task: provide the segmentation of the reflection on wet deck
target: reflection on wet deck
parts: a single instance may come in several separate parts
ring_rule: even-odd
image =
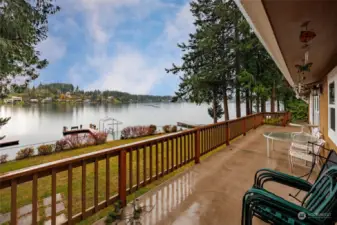
[[[179,175],[174,179],[162,184],[157,187],[155,191],[151,191],[139,198],[140,205],[144,207],[145,212],[143,212],[139,221],[143,225],[151,225],[158,224],[162,222],[167,220],[170,214],[171,213],[176,210],[179,210],[179,208],[184,202],[193,192],[193,188],[195,184],[195,172],[191,171],[186,172],[186,173]],[[132,205],[128,205],[125,211],[126,217],[130,217],[133,210]],[[122,221],[117,224],[126,224],[129,222],[127,221]]]

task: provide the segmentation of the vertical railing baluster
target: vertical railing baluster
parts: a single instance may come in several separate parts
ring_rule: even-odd
[[[179,168],[178,167],[178,166],[179,160],[178,162],[179,158],[179,152],[178,145],[179,147],[178,142],[178,137],[175,137],[175,158],[176,158],[175,162],[176,160],[175,165],[175,169]]]
[[[98,210],[98,174],[99,176],[98,171],[98,160],[96,157],[94,164],[94,208],[96,213]]]
[[[184,141],[185,145],[184,152],[184,160],[186,164],[188,160],[187,154],[188,152],[188,148],[187,135],[184,135]]]
[[[200,146],[201,148],[200,141],[200,134],[201,132],[199,128],[197,128],[195,135],[195,141],[194,146],[195,144],[195,162],[196,164],[200,163]]]
[[[15,179],[14,178],[11,182],[11,224],[13,225],[17,225],[17,180]]]
[[[83,159],[82,164],[82,219],[83,221],[86,217],[86,163]]]
[[[183,164],[183,147],[182,136],[180,136],[180,165],[178,166],[182,166]]]
[[[164,145],[162,140],[160,144],[161,146],[161,176],[164,176]]]
[[[170,173],[169,172],[169,139],[167,139],[165,143],[167,144],[165,144],[166,148],[166,174]]]
[[[37,206],[38,200],[38,174],[34,174],[33,177],[32,195],[32,225],[36,225],[37,223],[38,210]]]
[[[136,178],[137,186],[137,190],[139,189],[140,179],[140,156],[139,149],[137,146],[136,155],[136,168],[137,166],[136,173]]]
[[[147,145],[146,145],[144,146],[143,147],[143,178],[144,180],[143,185],[145,186],[147,182],[147,159],[146,160],[147,155],[146,151],[147,149]]]
[[[122,207],[126,206],[126,195],[127,197],[126,188],[126,178],[127,174],[126,167],[126,150],[124,149],[119,152],[118,161],[118,177],[119,177],[118,181],[118,185],[119,199],[121,202]]]
[[[206,152],[209,152],[211,143],[210,140],[211,135],[210,134],[210,128],[207,128],[207,141],[208,145],[207,143],[207,148]]]
[[[153,156],[152,151],[153,151],[152,146],[152,142],[149,146],[150,156],[150,160],[149,158],[150,164],[149,162],[150,173],[149,171],[150,177],[150,183],[151,183],[153,174],[152,169],[153,171],[153,159],[152,154]]]
[[[130,195],[132,193],[133,183],[133,160],[132,153],[133,149],[130,149],[129,152],[129,191]]]
[[[207,148],[206,153],[209,151],[210,147],[210,135],[211,137],[210,132],[210,128],[207,128],[206,133],[207,131]]]
[[[51,210],[52,208],[51,219],[51,223],[52,225],[56,225],[56,170],[54,169],[52,169],[52,193],[51,195],[52,199]]]
[[[201,132],[202,136],[201,134],[201,141],[202,139],[201,144],[202,142],[202,147],[200,153],[203,154],[205,152],[206,148],[206,140],[205,129],[201,130]]]
[[[171,151],[171,171],[175,170],[174,169],[174,138],[169,139],[171,140],[171,149],[170,147]]]
[[[68,212],[68,224],[72,224],[72,166],[73,165],[69,164],[68,169],[68,208],[67,206]]]
[[[226,144],[227,146],[230,145],[230,133],[229,124],[227,121],[226,126]]]
[[[106,197],[105,195],[106,199],[106,206],[110,205],[109,204],[110,194],[110,158],[108,153],[106,156]]]
[[[159,160],[158,158],[159,156],[159,148],[158,150],[159,146],[158,141],[156,144],[156,160],[155,158],[156,162],[156,181],[158,179],[159,167],[158,169],[159,165],[159,161],[158,163]]]
[[[187,136],[187,141],[188,145],[187,152],[188,152],[187,156],[187,160],[190,161],[190,153],[191,145],[190,138],[190,134],[185,135]]]

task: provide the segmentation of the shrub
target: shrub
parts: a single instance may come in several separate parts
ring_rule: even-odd
[[[53,146],[51,145],[43,145],[39,146],[37,150],[38,150],[38,155],[48,155],[52,153],[53,151]]]
[[[121,132],[121,139],[126,139],[131,138],[131,127],[125,127]]]
[[[24,159],[30,157],[34,155],[34,148],[32,147],[29,147],[22,149],[16,153],[16,160],[19,160]]]
[[[68,135],[64,138],[67,144],[68,149],[74,149],[79,148],[83,146],[82,142],[82,138],[78,135]]]
[[[121,139],[126,139],[140,137],[149,135],[153,135],[154,134],[156,130],[156,126],[155,125],[152,125],[148,126],[138,126],[128,127],[124,128],[121,132]]]
[[[107,135],[109,135],[105,132],[95,132],[97,133],[93,133],[93,137],[97,145],[98,144],[103,144],[105,143],[107,139]],[[86,141],[88,145],[90,143],[90,139],[89,139]]]
[[[166,134],[167,133],[177,132],[177,126],[176,125],[170,126],[172,125],[167,125],[163,126],[163,130]]]
[[[57,152],[62,151],[67,149],[67,144],[68,146],[67,140],[63,139],[62,139],[58,141],[57,141],[55,145],[55,151]]]
[[[149,127],[150,131],[149,129],[149,135],[151,135],[155,134],[155,133],[157,129],[158,128],[154,125],[150,125]]]
[[[300,121],[307,121],[308,119],[308,104],[302,100],[296,99],[291,99],[287,101],[286,102],[286,110],[290,112],[291,112],[291,119],[293,122]]]
[[[283,121],[283,117],[278,117],[280,118],[268,118],[264,119],[264,123],[266,124],[275,125],[282,125]]]
[[[0,155],[0,164],[6,163],[7,161],[8,155],[6,154],[2,154],[4,155]]]
[[[165,133],[169,133],[170,131],[170,125],[165,125],[164,127],[163,125],[163,130]]]

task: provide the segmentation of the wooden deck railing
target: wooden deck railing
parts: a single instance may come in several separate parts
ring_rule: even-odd
[[[283,126],[290,118],[290,114],[286,112],[280,113],[260,113],[247,116],[237,119],[204,126],[168,135],[116,147],[39,165],[11,172],[0,176],[0,190],[9,189],[6,193],[10,194],[11,224],[17,224],[18,198],[18,188],[25,183],[30,182],[32,210],[32,224],[38,224],[38,204],[40,200],[38,192],[39,182],[46,182],[46,177],[52,178],[45,185],[51,185],[51,224],[56,224],[57,185],[58,181],[57,176],[62,173],[67,177],[66,182],[65,200],[68,220],[65,224],[72,224],[80,221],[119,200],[125,205],[127,195],[133,193],[140,188],[174,171],[192,161],[200,163],[200,156],[209,152],[224,144],[229,144],[231,140],[263,124],[264,118],[269,117],[283,117]],[[75,179],[80,179],[78,191],[74,193]],[[118,187],[112,187],[112,178],[118,179]],[[93,187],[93,195],[90,190],[90,196],[94,195],[92,200],[89,196],[89,186]],[[117,174],[113,174],[112,167],[116,167],[118,163]],[[81,210],[72,210],[75,204]],[[93,178],[88,172],[89,168],[93,173]],[[74,202],[74,196],[81,197]],[[104,173],[100,172],[103,167]]]

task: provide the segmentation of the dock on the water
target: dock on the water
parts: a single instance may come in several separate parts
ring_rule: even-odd
[[[195,128],[199,126],[203,126],[200,124],[195,124],[184,122],[177,122],[177,126],[185,128],[190,128],[188,129],[193,128]]]
[[[19,140],[9,140],[5,141],[3,140],[1,141],[0,142],[0,149],[2,147],[6,147],[10,146],[17,145],[19,144]]]
[[[88,133],[93,134],[97,133],[97,130],[92,129],[88,128],[84,129],[78,129],[68,130],[64,130],[63,133],[64,136],[69,135],[75,134]]]

